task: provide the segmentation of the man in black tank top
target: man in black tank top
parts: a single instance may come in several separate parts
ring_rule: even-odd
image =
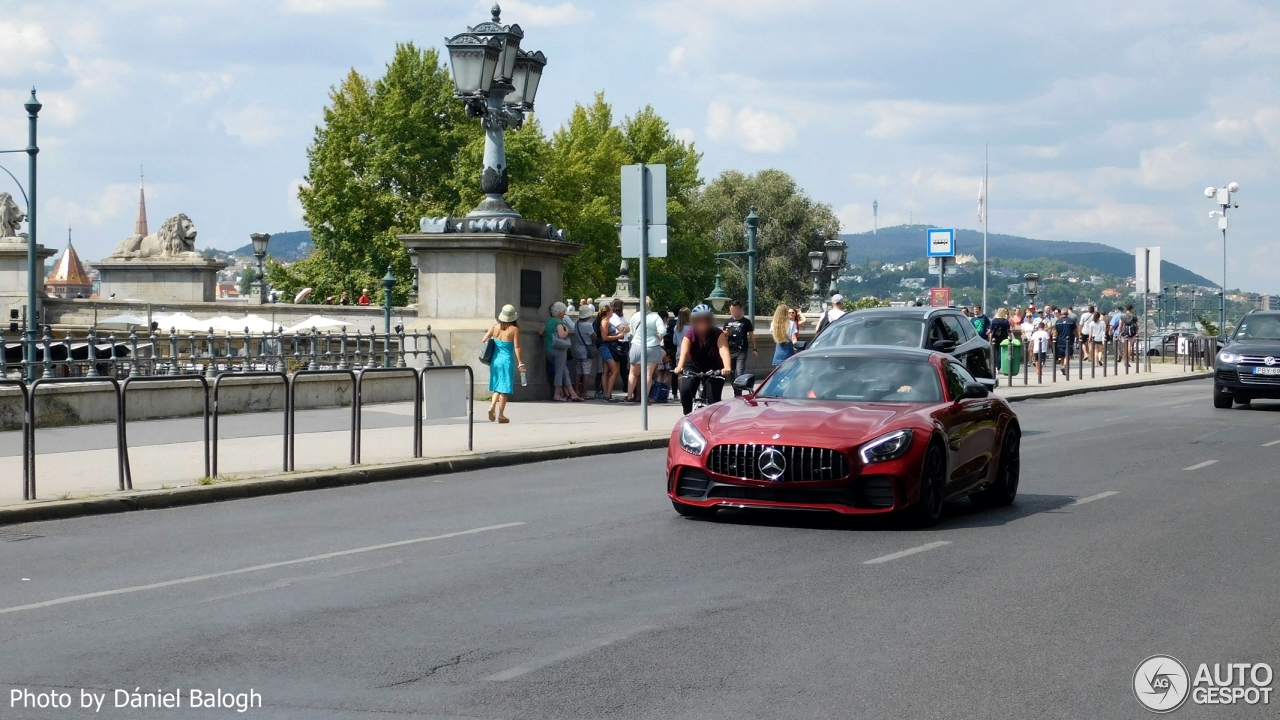
[[[727,335],[714,325],[711,308],[702,303],[691,312],[691,325],[680,342],[679,356],[675,369],[676,376],[680,376],[680,396],[685,414],[691,412],[697,387],[704,379],[681,376],[684,371],[695,373],[718,372],[718,377],[705,378],[704,398],[708,404],[719,402],[726,376],[730,371],[731,363]]]

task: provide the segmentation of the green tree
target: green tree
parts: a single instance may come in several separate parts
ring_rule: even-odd
[[[243,272],[239,284],[239,292],[242,297],[247,297],[252,291],[253,284],[257,279],[257,269],[252,267],[247,267]]]
[[[448,214],[461,204],[460,187],[454,176],[460,150],[476,141],[482,132],[478,124],[466,118],[462,106],[453,97],[452,82],[435,49],[421,50],[411,43],[399,44],[384,76],[373,83],[354,70],[330,92],[330,103],[308,151],[309,169],[299,196],[316,250],[307,258],[287,267],[273,262],[266,274],[273,285],[288,294],[309,286],[321,297],[346,291],[354,295],[363,287],[377,288],[389,264],[398,279],[394,301],[403,303],[412,284],[407,252],[395,235],[416,230],[419,217]]]
[[[702,194],[701,203],[711,228],[711,236],[718,251],[739,251],[747,249],[743,222],[753,204],[760,218],[757,246],[759,254],[757,265],[756,296],[757,313],[767,316],[778,303],[802,305],[811,289],[808,259],[808,252],[821,249],[826,240],[838,238],[840,225],[831,207],[808,197],[789,174],[777,169],[767,169],[751,175],[732,170],[726,171],[709,184]],[[746,298],[745,279],[735,272],[729,270],[725,275],[726,292],[735,298]]]

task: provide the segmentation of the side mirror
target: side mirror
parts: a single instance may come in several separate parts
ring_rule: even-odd
[[[733,388],[742,391],[749,392],[754,388],[755,382],[755,377],[751,374],[744,374],[736,377],[731,384]]]
[[[954,351],[957,345],[954,341],[948,340],[937,340],[932,343],[931,349],[938,352],[949,353]]]
[[[965,383],[963,391],[960,396],[960,399],[980,399],[988,397],[989,392],[986,386],[978,382]]]

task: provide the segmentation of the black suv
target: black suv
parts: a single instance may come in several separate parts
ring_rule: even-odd
[[[1230,408],[1233,403],[1247,404],[1254,398],[1280,399],[1280,311],[1252,311],[1244,317],[1227,345],[1218,353],[1215,364],[1214,406],[1221,409]]]
[[[806,348],[823,348],[870,345],[892,346],[918,348],[946,353],[958,358],[976,379],[994,381],[991,364],[989,343],[977,334],[971,320],[953,307],[890,307],[859,310],[847,313],[829,324],[807,344]]]

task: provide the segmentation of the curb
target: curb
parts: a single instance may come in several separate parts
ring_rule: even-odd
[[[391,481],[549,461],[661,448],[667,447],[669,432],[648,437],[511,451],[499,451],[425,460],[417,460],[338,470],[324,470],[275,475],[211,485],[197,485],[168,489],[128,491],[107,497],[40,502],[0,509],[0,526],[86,516],[168,508],[303,491]]]
[[[1213,378],[1213,371],[1203,371],[1175,376],[1158,378],[1150,380],[1138,380],[1102,386],[1094,386],[1073,388],[1069,387],[1030,394],[1007,397],[1000,395],[998,388],[995,394],[1010,403],[1028,400],[1051,399],[1097,392],[1163,385],[1196,380]]]

